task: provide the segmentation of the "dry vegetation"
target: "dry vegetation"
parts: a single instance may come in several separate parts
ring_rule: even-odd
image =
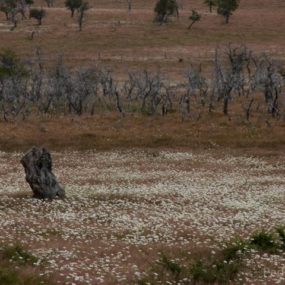
[[[214,13],[210,14],[201,1],[196,0],[189,3],[185,0],[180,19],[159,27],[152,22],[154,1],[134,1],[132,14],[128,15],[126,1],[109,1],[90,1],[91,6],[82,33],[78,32],[75,20],[70,18],[70,13],[64,8],[63,1],[55,1],[55,8],[46,8],[48,14],[34,39],[30,40],[31,31],[35,28],[35,23],[30,20],[21,21],[18,28],[11,32],[2,12],[1,14],[0,37],[1,35],[0,48],[11,48],[25,60],[35,53],[35,48],[40,47],[43,53],[42,59],[46,65],[54,64],[60,53],[64,55],[66,64],[75,67],[97,63],[113,70],[117,78],[126,78],[127,71],[147,69],[159,71],[173,82],[184,77],[185,71],[192,62],[201,63],[204,71],[210,66],[217,45],[224,45],[230,43],[244,43],[256,53],[265,52],[283,62],[285,54],[284,49],[285,40],[283,26],[285,15],[285,7],[283,1],[255,0],[241,1],[240,7],[234,14],[229,25],[223,24],[223,19]],[[273,149],[284,145],[284,122],[271,121],[270,115],[261,119],[256,116],[251,123],[244,123],[244,117],[240,112],[241,108],[239,104],[231,106],[231,118],[224,118],[218,114],[206,115],[201,122],[196,122],[196,118],[191,118],[190,122],[181,123],[181,118],[177,115],[170,115],[165,122],[162,118],[149,118],[142,116],[131,116],[124,118],[112,114],[98,115],[93,118],[45,118],[0,125],[2,135],[0,139],[1,148],[7,150],[25,149],[32,144],[45,144],[49,147],[57,149],[67,147],[84,149],[88,148],[109,149],[113,147],[209,147],[213,146],[244,147],[264,147]],[[193,7],[202,12],[202,20],[189,32],[186,28],[189,23],[188,18]],[[36,6],[45,6],[44,2],[36,2]],[[217,107],[216,112],[220,111],[222,107]]]
[[[154,148],[177,149],[181,148],[196,149],[207,149],[212,148],[218,150],[225,148],[240,149],[258,152],[263,151],[274,151],[277,153],[282,153],[285,144],[284,123],[276,123],[273,119],[271,127],[270,122],[270,117],[268,123],[262,121],[259,123],[238,123],[219,114],[215,114],[209,115],[199,122],[187,121],[181,122],[181,117],[178,115],[171,115],[167,118],[161,117],[151,117],[140,115],[130,115],[123,118],[119,115],[113,114],[106,114],[89,117],[69,117],[38,120],[31,120],[22,122],[10,123],[3,123],[0,125],[1,131],[0,145],[2,150],[9,151],[19,150],[24,151],[33,145],[44,145],[51,149],[58,150],[63,150],[67,149],[76,150],[85,150],[89,149],[106,150],[110,150],[116,148],[126,149],[134,147],[137,148]],[[240,118],[235,119],[240,122]]]
[[[82,33],[78,32],[76,20],[70,18],[70,12],[64,8],[62,2],[55,1],[56,8],[46,8],[47,14],[33,41],[30,40],[31,32],[35,27],[36,22],[26,20],[20,23],[18,28],[11,33],[2,12],[0,16],[0,48],[12,48],[24,58],[33,55],[35,47],[41,47],[47,63],[54,62],[59,54],[64,54],[69,65],[88,64],[92,62],[101,62],[110,67],[118,74],[123,75],[129,70],[141,68],[160,70],[164,73],[169,74],[174,78],[181,76],[191,62],[203,62],[207,66],[207,61],[212,60],[215,47],[222,44],[235,43],[245,43],[256,52],[267,52],[283,59],[285,55],[284,48],[285,38],[283,29],[285,22],[285,5],[282,0],[242,0],[241,5],[232,18],[230,25],[223,24],[223,19],[214,13],[210,14],[207,8],[203,5],[201,0],[196,0],[189,2],[184,0],[184,9],[179,20],[174,19],[172,23],[165,26],[158,26],[153,23],[153,9],[155,1],[134,0],[133,13],[128,17],[126,1],[89,1],[92,9],[87,12],[87,17]],[[188,18],[193,8],[202,12],[202,19],[190,32],[186,29],[189,24]],[[42,2],[36,2],[38,6],[47,6]],[[178,61],[183,58],[183,62]]]

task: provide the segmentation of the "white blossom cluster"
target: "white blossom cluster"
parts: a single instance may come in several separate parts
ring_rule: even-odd
[[[130,284],[136,277],[143,276],[162,250],[166,252],[186,251],[189,255],[205,248],[212,252],[218,252],[225,242],[237,236],[246,236],[260,229],[273,229],[277,225],[285,225],[285,157],[270,159],[235,155],[227,153],[199,152],[153,151],[129,151],[95,152],[97,151],[52,153],[54,161],[54,172],[65,189],[67,200],[42,201],[31,198],[31,192],[25,180],[24,170],[20,164],[21,153],[0,153],[1,168],[0,173],[0,243],[11,244],[19,241],[40,258],[39,265],[44,266],[43,275],[52,276],[61,284]],[[253,251],[246,259],[246,266],[236,278],[244,284],[285,284],[285,255],[264,255]]]

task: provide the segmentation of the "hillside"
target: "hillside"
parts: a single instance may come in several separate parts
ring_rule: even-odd
[[[153,23],[154,14],[153,9],[155,1],[134,0],[132,13],[128,15],[126,1],[89,1],[91,8],[88,12],[81,34],[78,30],[76,17],[71,19],[69,11],[64,8],[63,1],[55,1],[55,8],[46,8],[45,2],[36,2],[35,6],[45,7],[47,14],[41,27],[37,27],[35,20],[26,20],[19,22],[17,29],[10,31],[10,25],[5,20],[4,14],[0,13],[0,49],[7,48],[12,48],[23,58],[28,58],[33,55],[36,48],[40,47],[48,64],[55,61],[59,55],[64,55],[67,63],[72,66],[84,65],[96,62],[101,63],[122,75],[131,70],[144,68],[163,71],[175,78],[181,74],[191,62],[203,62],[207,66],[207,61],[211,60],[216,46],[231,43],[240,43],[245,44],[257,53],[266,52],[284,60],[285,54],[284,46],[285,42],[284,28],[285,20],[285,3],[281,0],[241,0],[240,7],[231,18],[229,25],[225,25],[222,17],[208,11],[202,0],[188,1],[181,1],[184,7],[178,20],[174,19],[166,25],[159,26]],[[188,18],[192,9],[197,9],[202,15],[202,19],[190,32],[186,29],[189,24]],[[34,40],[30,40],[32,31],[35,31]]]

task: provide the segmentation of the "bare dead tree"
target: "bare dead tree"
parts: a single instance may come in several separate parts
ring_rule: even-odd
[[[1,1],[0,2],[0,11],[4,12],[6,16],[6,20],[11,22],[13,25],[11,28],[12,32],[16,28],[20,20],[26,19],[26,13],[29,9],[33,1],[31,0],[3,0]],[[20,18],[21,15],[21,19]]]
[[[250,119],[251,112],[253,107],[254,99],[255,98],[251,98],[247,105],[244,105],[243,107],[245,112],[246,118],[247,121],[251,120]]]
[[[45,1],[47,5],[48,8],[49,6],[49,8],[54,6],[54,0],[45,0]]]
[[[14,121],[20,117],[24,120],[29,112],[28,99],[28,80],[18,77],[14,77],[5,80],[2,84],[0,105],[2,110],[3,116],[4,121]]]
[[[13,10],[12,8],[9,15],[9,19],[13,25],[11,28],[11,32],[12,31],[17,28],[18,22],[18,11],[15,7]]]
[[[29,10],[31,5],[33,4],[33,0],[18,0],[18,11],[21,15],[22,16],[22,20],[26,19],[27,18],[26,14]]]
[[[223,113],[228,116],[229,108],[229,103],[232,98],[232,94],[236,93],[240,96],[245,94],[245,86],[250,84],[251,77],[250,76],[250,70],[249,66],[251,59],[251,52],[247,50],[247,48],[243,46],[239,47],[233,47],[230,45],[227,50],[226,55],[224,59],[220,57],[218,49],[216,50],[214,64],[214,70],[213,89],[217,94],[217,100],[219,101],[223,100]]]
[[[228,69],[224,70],[223,66],[220,61],[217,49],[215,55],[214,68],[215,72],[214,79],[214,89],[217,93],[217,99],[218,101],[223,100],[223,111],[224,115],[228,115],[228,109],[229,101],[231,98],[231,93],[233,88],[231,80],[232,80],[230,71]]]
[[[177,90],[177,86],[173,86],[167,85],[165,82],[164,86],[165,92],[163,93],[162,91],[161,100],[161,112],[162,116],[166,116],[169,112],[173,110],[173,100],[175,96],[175,94]]]
[[[146,70],[142,72],[130,72],[127,79],[118,81],[112,71],[97,66],[83,67],[79,69],[71,69],[65,65],[61,56],[53,68],[45,68],[41,52],[37,50],[35,58],[25,68],[25,72],[14,73],[15,69],[10,68],[10,61],[5,59],[0,64],[0,118],[5,121],[14,121],[18,119],[24,119],[32,113],[42,116],[51,116],[56,114],[73,115],[80,116],[84,114],[92,115],[103,110],[117,111],[124,116],[128,112],[139,112],[150,115],[160,114],[165,117],[170,111],[180,110],[182,119],[192,118],[200,119],[205,109],[211,112],[222,102],[224,115],[229,115],[229,103],[235,101],[242,107],[241,111],[246,120],[251,121],[253,112],[264,115],[268,113],[277,119],[284,117],[285,103],[284,88],[285,82],[281,64],[267,56],[255,56],[243,46],[217,50],[214,60],[213,75],[211,79],[207,78],[203,73],[201,65],[191,65],[185,74],[186,82],[170,81],[158,73],[152,73]]]
[[[114,98],[115,100],[115,106],[117,110],[120,113],[124,116],[124,113],[122,105],[121,95],[121,91],[119,91],[118,85],[113,76],[112,72],[108,70],[101,70],[100,75],[100,84],[102,92],[103,98],[105,105],[109,108],[113,106]]]
[[[135,98],[141,102],[141,106],[140,108],[141,112],[145,112],[151,115],[155,114],[159,105],[160,105],[162,98],[162,93],[165,89],[164,85],[163,80],[160,74],[152,74],[145,70],[141,73],[137,73],[129,74],[129,85],[132,89],[132,94],[134,94]]]
[[[261,90],[264,95],[264,99],[267,105],[268,114],[269,112],[274,117],[278,117],[280,114],[279,106],[280,104],[280,98],[282,94],[282,89],[284,85],[284,79],[282,75],[282,70],[279,65],[275,63],[272,59],[265,55],[263,55],[257,59],[257,66],[256,71],[254,77],[254,86],[257,90]]]
[[[204,107],[206,103],[208,95],[208,91],[209,87],[206,78],[203,76],[202,71],[202,67],[200,64],[197,69],[192,65],[191,65],[186,74],[187,81],[186,86],[187,89],[189,94],[191,94],[189,93],[197,94],[199,98],[200,104]]]
[[[180,103],[179,101],[180,109],[182,118],[182,122],[183,121],[190,116],[190,95],[188,92],[182,96],[181,95]]]

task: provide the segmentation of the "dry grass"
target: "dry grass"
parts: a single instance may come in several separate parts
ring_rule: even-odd
[[[24,248],[19,244],[10,245],[0,244],[0,284],[3,285],[51,285],[56,284],[45,278],[40,277],[41,271],[43,268],[36,267],[34,263],[38,261],[36,257],[31,254]]]
[[[92,8],[89,12],[82,34],[77,31],[76,20],[71,19],[61,0],[55,2],[57,7],[48,9],[48,15],[33,42],[29,39],[31,32],[35,27],[32,20],[24,20],[15,31],[11,32],[4,16],[0,13],[0,48],[13,48],[23,59],[33,55],[35,47],[42,47],[43,58],[47,66],[55,62],[59,54],[63,53],[67,64],[76,67],[83,64],[99,63],[114,70],[118,78],[125,77],[128,70],[147,68],[153,70],[160,70],[164,74],[171,76],[171,80],[180,79],[191,62],[202,62],[204,67],[207,68],[217,45],[229,44],[229,42],[246,44],[257,52],[268,52],[281,59],[285,59],[284,44],[285,5],[282,0],[242,0],[240,8],[233,16],[229,25],[223,24],[223,19],[214,13],[210,14],[200,0],[185,3],[180,19],[163,26],[158,26],[152,23],[154,0],[134,0],[134,10],[129,17],[126,8],[126,1],[90,1]],[[242,123],[242,118],[229,119],[216,114],[206,116],[198,122],[194,119],[181,123],[181,118],[177,115],[172,115],[166,119],[157,117],[149,118],[137,115],[128,115],[125,119],[111,113],[88,118],[55,118],[5,124],[0,123],[1,136],[0,147],[5,150],[24,150],[33,145],[45,145],[53,149],[89,149],[93,148],[102,149],[137,147],[184,147],[188,148],[229,147],[254,147],[270,149],[284,148],[284,122],[268,124],[269,117],[253,123]],[[196,8],[203,14],[203,18],[190,33],[186,29],[191,8]],[[44,2],[37,1],[36,6],[43,6]]]
[[[47,64],[54,62],[59,54],[64,54],[69,65],[74,66],[99,62],[111,68],[123,77],[127,70],[146,68],[156,70],[160,70],[174,77],[181,75],[189,64],[194,61],[203,61],[205,66],[212,58],[214,50],[217,45],[232,43],[245,43],[257,52],[268,52],[280,58],[285,59],[284,45],[285,41],[283,28],[285,23],[285,14],[284,1],[280,0],[271,1],[267,0],[242,0],[240,8],[233,16],[229,25],[225,25],[222,18],[214,14],[210,14],[200,0],[193,1],[186,3],[179,20],[174,19],[172,23],[164,26],[158,26],[153,23],[153,9],[155,1],[148,1],[138,0],[134,2],[134,12],[129,16],[126,9],[126,1],[116,1],[90,1],[92,8],[88,13],[83,32],[78,33],[76,19],[71,19],[69,13],[63,6],[63,1],[56,1],[56,7],[47,9],[48,16],[43,22],[43,26],[39,28],[34,40],[30,40],[31,31],[35,28],[35,22],[28,20],[21,22],[16,30],[11,33],[2,13],[0,17],[0,48],[12,48],[24,58],[33,54],[36,47],[41,47]],[[203,15],[202,21],[196,24],[190,33],[186,28],[189,23],[188,17],[192,8],[198,9]],[[44,2],[37,2],[38,7]],[[184,59],[180,63],[179,59]]]
[[[166,117],[155,116],[151,117],[135,114],[130,114],[124,117],[114,113],[97,115],[92,117],[72,117],[41,119],[33,119],[11,123],[0,123],[1,138],[0,139],[0,149],[7,151],[25,151],[33,145],[43,145],[53,150],[85,150],[89,149],[106,150],[117,148],[172,148],[176,149],[180,148],[195,149],[216,148],[214,149],[227,148],[247,149],[246,148],[266,150],[280,151],[284,150],[285,142],[285,135],[284,122],[273,121],[270,123],[263,121],[258,121],[254,123],[247,123],[228,118],[217,114],[208,115],[197,122],[191,119],[182,122],[180,116],[173,114]]]

